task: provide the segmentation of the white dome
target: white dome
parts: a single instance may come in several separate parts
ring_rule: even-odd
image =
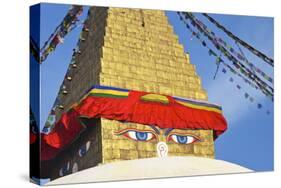
[[[108,181],[128,180],[133,179],[146,179],[153,178],[174,177],[185,176],[208,175],[219,174],[238,173],[253,172],[253,171],[238,165],[224,161],[207,158],[197,157],[187,156],[189,157],[174,157],[152,158],[140,159],[134,160],[120,161],[112,163],[105,164],[94,167],[57,179],[48,183],[47,185],[81,183],[93,182]]]

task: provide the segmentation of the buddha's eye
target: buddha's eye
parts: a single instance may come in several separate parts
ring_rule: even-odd
[[[78,155],[81,157],[85,155],[88,151],[90,147],[91,142],[89,140],[87,143],[83,145],[79,148]]]
[[[67,175],[66,174],[69,170],[70,166],[70,162],[68,162],[60,169],[59,174],[61,176]]]
[[[195,142],[200,141],[200,139],[194,136],[190,135],[186,135],[174,133],[175,134],[170,134],[168,137],[168,141],[172,141],[176,143],[183,144],[190,144]]]
[[[127,129],[114,133],[117,135],[122,135],[130,139],[138,141],[150,141],[155,139],[156,137],[156,136],[153,132],[146,130]]]

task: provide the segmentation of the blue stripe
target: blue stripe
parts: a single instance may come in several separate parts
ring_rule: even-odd
[[[183,98],[178,97],[174,97],[173,95],[173,98],[180,101],[187,102],[192,104],[204,106],[208,107],[212,107],[217,109],[222,110],[221,106],[220,106],[213,104],[207,103],[196,101],[191,100]],[[113,87],[111,86],[107,86],[95,85],[91,87],[86,93],[86,94],[92,90],[93,89],[107,89],[119,91],[125,92],[129,92],[131,90],[120,88]]]
[[[95,89],[107,89],[119,91],[127,92],[130,90],[126,89],[119,88],[108,86],[95,85],[89,90],[97,88]]]
[[[220,106],[213,104],[207,103],[196,101],[185,99],[176,97],[172,97],[175,99],[180,101],[187,102],[192,104],[199,105],[203,106],[216,108],[220,110],[222,110],[221,106]]]

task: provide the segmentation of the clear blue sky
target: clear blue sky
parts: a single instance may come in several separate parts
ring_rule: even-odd
[[[170,23],[174,26],[174,31],[179,37],[180,44],[183,44],[186,52],[190,53],[191,62],[196,65],[196,69],[202,80],[203,88],[207,90],[210,102],[220,104],[223,108],[224,114],[228,122],[228,130],[215,141],[216,158],[236,163],[257,171],[273,170],[273,114],[267,115],[265,111],[268,109],[273,112],[273,104],[258,91],[244,84],[238,77],[234,76],[229,72],[225,74],[219,72],[216,79],[213,81],[213,76],[216,69],[215,62],[215,58],[208,55],[208,51],[202,47],[196,38],[190,39],[191,34],[180,20],[175,12],[166,11]],[[40,127],[43,127],[50,110],[56,97],[71,58],[72,50],[76,45],[81,29],[81,27],[67,35],[63,44],[58,46],[54,53],[53,52],[41,66],[41,112]],[[273,57],[273,18],[242,16],[218,15],[211,15],[227,28],[237,35],[269,56]],[[42,45],[61,21],[69,8],[69,5],[49,4],[43,4],[41,10],[41,32],[40,45]],[[273,76],[273,70],[265,63],[250,53],[245,48],[243,51],[249,60],[270,75]],[[252,95],[255,99],[263,105],[263,109],[257,109],[256,103],[251,103],[243,97],[244,93],[237,89],[234,84],[228,81],[231,76],[234,78],[235,82],[241,85],[242,91],[246,91]],[[199,18],[219,36],[224,39],[230,44],[236,47],[233,41],[229,39],[226,35],[211,24],[201,14],[195,14]],[[80,18],[85,19],[88,7]]]

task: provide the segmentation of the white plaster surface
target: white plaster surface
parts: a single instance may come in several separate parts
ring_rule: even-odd
[[[94,167],[60,178],[50,182],[45,185],[67,184],[78,183],[97,182],[106,181],[131,180],[136,179],[160,178],[169,177],[192,176],[203,175],[226,174],[237,173],[241,173],[254,172],[251,170],[243,167],[229,162],[207,158],[199,157],[194,157],[190,156],[186,157],[178,157],[172,156],[174,157],[151,158],[123,161],[114,162],[114,163],[105,164]]]

